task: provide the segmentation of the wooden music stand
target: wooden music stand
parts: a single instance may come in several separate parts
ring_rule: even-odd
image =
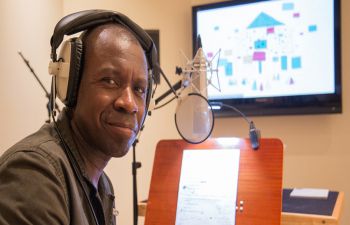
[[[175,225],[178,191],[183,151],[185,149],[229,149],[241,149],[238,182],[237,204],[238,208],[242,206],[243,210],[236,210],[236,225],[249,225],[253,224],[266,225],[280,225],[281,221],[282,197],[282,177],[283,155],[283,143],[278,139],[261,139],[259,150],[252,150],[249,139],[227,138],[218,138],[216,139],[210,139],[200,144],[190,144],[182,140],[163,140],[158,143],[156,150],[151,181],[145,221],[145,225]],[[239,204],[243,201],[243,205]]]

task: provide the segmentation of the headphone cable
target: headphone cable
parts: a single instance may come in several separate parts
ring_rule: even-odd
[[[54,125],[55,129],[62,143],[63,148],[71,165],[80,185],[82,188],[87,201],[91,212],[92,214],[96,225],[99,225],[96,214],[92,205],[91,201],[89,197],[88,191],[86,187],[83,182],[83,178],[78,167],[77,166],[77,162],[72,154],[72,153],[69,147],[65,141],[58,127],[57,123],[55,119],[55,111],[53,111],[52,110],[51,115]]]

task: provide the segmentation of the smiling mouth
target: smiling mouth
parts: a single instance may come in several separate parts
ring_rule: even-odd
[[[123,136],[130,137],[136,134],[135,128],[134,130],[131,126],[125,124],[115,123],[107,123],[108,127],[109,130],[114,134]]]

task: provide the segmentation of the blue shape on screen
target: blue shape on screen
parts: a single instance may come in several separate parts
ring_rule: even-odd
[[[233,74],[233,67],[232,63],[227,61],[227,59],[220,59],[219,64],[219,66],[223,66],[225,69],[225,75],[228,76],[232,76]]]
[[[317,25],[309,25],[308,28],[309,32],[313,32],[317,31]]]
[[[259,74],[263,73],[262,72],[262,62],[261,61],[257,62],[259,63]]]
[[[258,40],[254,42],[255,49],[266,49],[267,47],[267,41],[265,40]]]
[[[257,90],[257,82],[255,80],[252,87],[252,90]]]
[[[293,57],[292,60],[292,68],[295,69],[301,68],[301,57]]]
[[[225,67],[225,72],[226,76],[232,76],[233,74],[233,68],[232,63],[227,63]]]
[[[281,69],[283,70],[287,70],[287,56],[281,56]]]
[[[280,80],[280,76],[281,75],[277,74],[273,76],[273,80],[277,80],[276,81]]]
[[[284,24],[278,21],[271,16],[263,12],[261,12],[248,27],[248,29],[251,28],[268,27],[276,26],[280,25],[284,25]]]
[[[283,3],[282,8],[284,10],[293,10],[294,8],[294,3]]]
[[[227,64],[227,60],[225,59],[220,59],[219,62],[219,66],[225,66]]]
[[[236,85],[237,82],[235,80],[231,80],[231,78],[228,82],[229,85],[232,86]]]
[[[275,56],[273,58],[273,62],[278,62],[279,60],[279,58]]]

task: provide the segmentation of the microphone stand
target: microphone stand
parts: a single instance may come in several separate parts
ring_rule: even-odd
[[[137,162],[136,159],[136,146],[138,142],[138,139],[136,139],[132,145],[133,156],[132,167],[133,186],[133,215],[134,223],[132,224],[137,225],[138,223],[138,204],[137,187],[137,169],[141,167],[141,162]]]
[[[48,111],[48,120],[44,121],[47,123],[49,123],[51,119],[51,112],[49,104],[50,104],[50,95],[46,88],[45,88],[43,84],[30,65],[29,61],[26,59],[20,51],[18,51],[18,53],[25,63],[29,69],[30,71],[34,76],[41,87],[45,93],[45,95],[48,100],[48,102],[46,106]],[[55,108],[56,108],[59,113],[60,111],[57,104],[55,102]]]
[[[141,167],[141,162],[137,162],[136,159],[136,146],[138,142],[139,138],[138,136],[132,145],[133,158],[132,165],[133,188],[133,224],[136,225],[138,224],[138,206],[137,187],[137,169]],[[159,72],[162,76],[166,82],[170,89],[169,93],[162,97],[163,98],[172,93],[177,97],[178,97],[174,88],[170,83],[163,71],[158,63],[156,63],[155,66],[159,71]],[[139,137],[140,135],[140,134],[143,129],[143,127],[142,126],[139,132]],[[181,86],[177,88],[179,88],[182,86],[180,85]]]
[[[136,146],[138,142],[139,138],[138,136],[132,145],[133,158],[132,163],[133,191],[133,224],[136,225],[138,224],[138,205],[137,186],[137,169],[141,168],[142,165],[141,162],[136,161]],[[160,97],[156,99],[156,104],[167,96],[172,93],[177,97],[176,90],[178,90],[181,86],[181,81],[177,82],[178,83],[172,86],[158,63],[154,66],[157,68],[169,87],[169,90]],[[144,127],[144,126],[140,129],[139,136],[142,131]]]

